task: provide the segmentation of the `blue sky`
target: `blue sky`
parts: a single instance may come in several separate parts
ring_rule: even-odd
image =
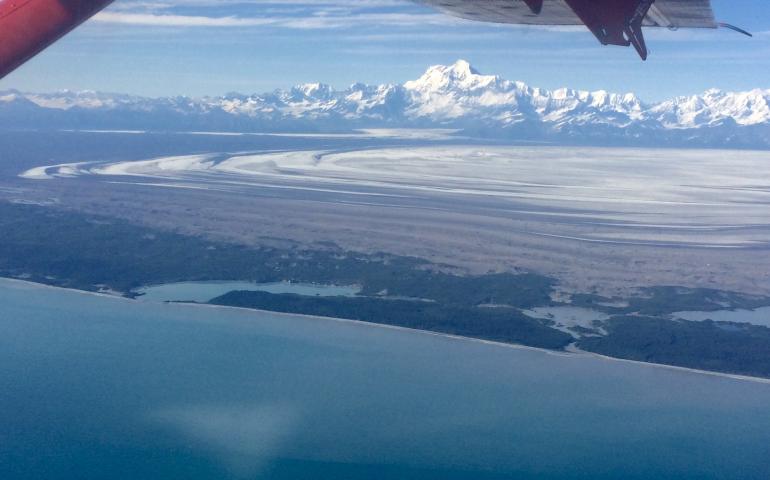
[[[367,83],[398,83],[418,77],[429,65],[451,63],[460,58],[470,61],[479,71],[546,88],[568,87],[591,90],[632,91],[650,101],[699,92],[712,87],[728,90],[770,88],[770,5],[767,0],[712,0],[717,18],[746,28],[755,33],[753,40],[726,30],[712,31],[647,29],[651,56],[644,64],[631,49],[601,46],[585,28],[543,28],[486,24],[455,19],[406,0],[117,0],[113,6],[0,83],[0,89],[14,88],[26,91],[50,91],[62,89],[85,89],[150,95],[217,95],[232,91],[251,93],[288,87],[298,83],[320,81],[342,89],[357,80]]]

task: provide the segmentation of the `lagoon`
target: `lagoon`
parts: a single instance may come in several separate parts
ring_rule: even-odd
[[[677,312],[672,315],[673,317],[691,321],[703,321],[708,320],[738,323],[747,323],[759,326],[770,327],[770,307],[763,307],[752,310],[746,310],[742,309],[711,311],[712,312],[697,311]]]
[[[599,358],[507,346],[353,322],[204,306],[127,300],[0,279],[0,479],[32,479],[296,479],[505,479],[767,479],[770,471],[770,384]]]

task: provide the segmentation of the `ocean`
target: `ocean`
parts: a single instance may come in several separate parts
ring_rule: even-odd
[[[507,346],[353,322],[223,308],[121,299],[0,279],[0,476],[3,480],[52,479],[505,479],[770,479],[770,383],[578,355]]]

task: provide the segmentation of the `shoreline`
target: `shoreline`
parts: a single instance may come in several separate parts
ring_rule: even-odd
[[[433,336],[456,341],[479,343],[485,345],[511,349],[535,351],[551,355],[565,357],[588,357],[601,360],[627,363],[649,367],[660,368],[682,372],[690,373],[770,385],[770,378],[705,370],[687,367],[612,357],[579,349],[571,345],[570,350],[560,351],[518,344],[452,334],[359,320],[275,311],[213,304],[189,302],[156,302],[160,305],[168,305],[192,307],[206,307],[212,309],[225,309],[239,312],[268,314],[288,317],[301,318],[318,321],[330,321],[367,327],[371,327]],[[118,299],[130,302],[138,302],[134,299],[117,295],[56,286],[27,280],[5,277],[0,277],[0,288],[4,282],[36,289],[50,289],[96,296],[109,299]]]
[[[580,358],[578,357],[589,357],[601,360],[630,363],[642,366],[660,368],[689,373],[699,374],[755,383],[770,384],[770,378],[759,377],[698,369],[693,368],[613,357],[578,349],[559,351],[519,344],[458,335],[427,330],[415,329],[407,327],[377,323],[358,320],[293,313],[220,305],[185,302],[172,303],[176,305],[186,305],[192,307],[206,307],[214,309],[225,309],[246,312],[254,312],[291,317],[299,317],[312,320],[331,321],[406,332],[439,337],[456,341],[480,343],[486,345],[511,349],[535,351],[554,356]]]

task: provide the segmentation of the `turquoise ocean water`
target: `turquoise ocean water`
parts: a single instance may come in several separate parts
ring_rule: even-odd
[[[105,297],[0,280],[0,478],[5,480],[50,479],[503,479],[770,479],[770,384],[606,360],[505,347],[414,332],[323,319]]]

